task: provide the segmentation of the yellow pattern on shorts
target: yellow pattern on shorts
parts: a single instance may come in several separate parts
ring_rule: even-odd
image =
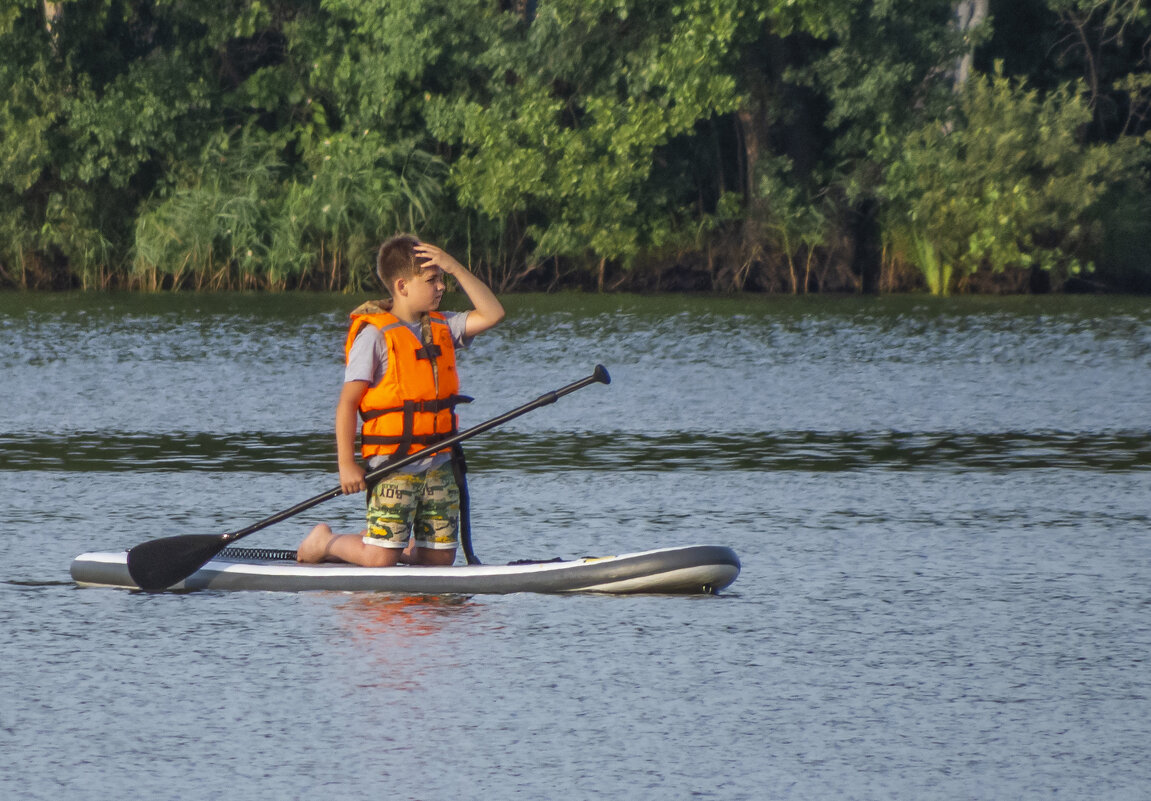
[[[415,546],[437,549],[455,548],[458,543],[459,515],[459,491],[450,462],[420,474],[394,474],[386,477],[373,487],[368,499],[366,542],[386,547],[404,547],[414,527]]]

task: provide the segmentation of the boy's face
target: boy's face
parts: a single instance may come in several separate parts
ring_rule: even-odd
[[[421,311],[431,311],[437,309],[441,300],[446,287],[442,270],[435,266],[423,267],[419,273],[406,281],[405,286],[409,301],[413,307]]]

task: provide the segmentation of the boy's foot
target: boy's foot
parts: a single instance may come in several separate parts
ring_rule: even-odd
[[[297,551],[297,561],[301,563],[319,563],[324,561],[327,556],[327,550],[335,536],[330,527],[325,524],[318,524],[301,543]]]

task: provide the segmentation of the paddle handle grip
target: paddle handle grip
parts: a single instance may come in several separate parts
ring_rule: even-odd
[[[561,397],[595,383],[610,384],[611,378],[606,368],[599,363],[591,375],[563,387],[543,394],[531,402],[451,436],[431,446],[388,461],[365,474],[365,482],[370,485],[384,476],[434,453],[448,448],[543,406],[554,403]],[[298,514],[343,494],[341,487],[336,487],[241,529],[221,536],[221,540],[226,544]]]

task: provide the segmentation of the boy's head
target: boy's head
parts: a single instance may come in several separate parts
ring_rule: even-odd
[[[409,279],[419,275],[421,268],[413,249],[420,244],[417,238],[409,234],[400,234],[390,238],[380,246],[377,256],[377,274],[384,287],[390,294],[394,294],[395,282],[400,278]]]

